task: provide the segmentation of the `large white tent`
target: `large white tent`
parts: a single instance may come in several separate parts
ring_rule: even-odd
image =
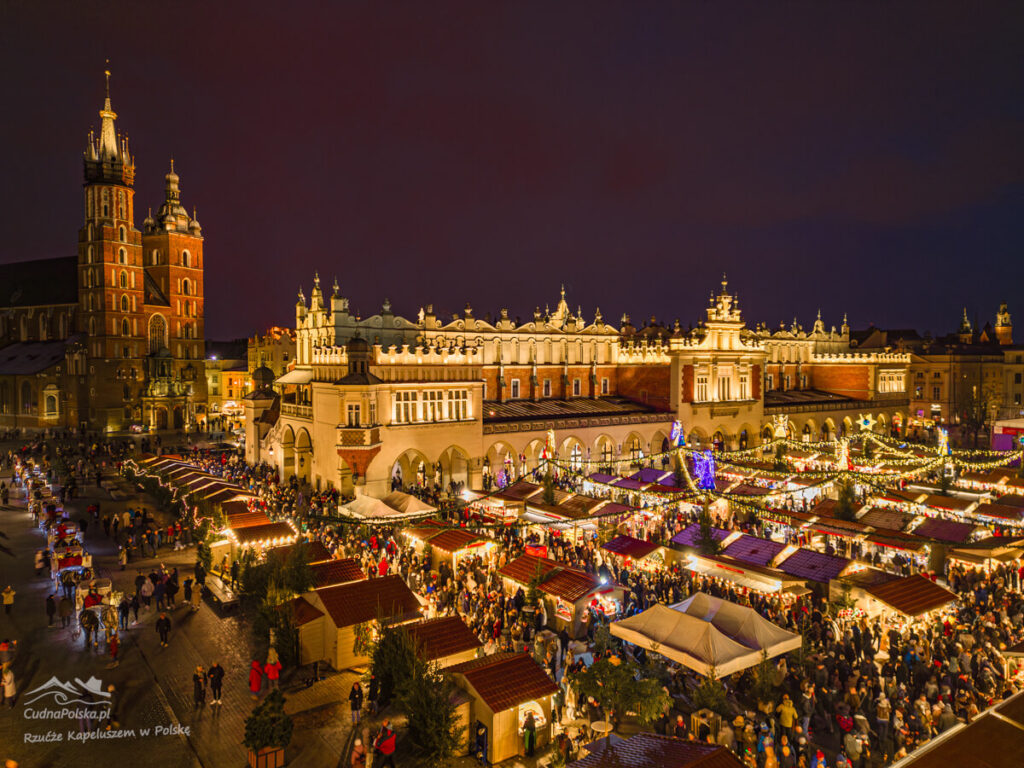
[[[346,504],[339,506],[339,512],[342,516],[353,518],[370,523],[384,523],[397,520],[407,520],[425,517],[433,513],[436,509],[411,495],[400,492],[395,492],[382,499],[361,495]]]
[[[786,630],[770,622],[750,607],[738,605],[699,591],[686,600],[673,606],[673,610],[681,611],[709,622],[732,639],[759,652],[766,651],[769,658],[801,648],[802,642],[800,635]]]
[[[760,659],[760,653],[731,639],[711,624],[688,614],[663,605],[658,604],[639,614],[611,624],[611,633],[624,640],[667,657],[704,675],[709,675],[713,669],[716,676],[725,676],[757,664]]]
[[[611,625],[612,635],[678,662],[704,675],[709,675],[713,669],[716,676],[725,676],[758,664],[766,652],[769,658],[800,648],[802,638],[767,621],[753,610],[701,593],[697,593],[686,601],[672,606],[656,605],[639,614]]]

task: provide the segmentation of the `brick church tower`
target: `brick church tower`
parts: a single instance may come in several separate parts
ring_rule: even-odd
[[[109,70],[99,137],[91,131],[84,157],[84,224],[79,231],[78,262],[79,308],[77,330],[86,335],[88,363],[84,399],[89,406],[80,410],[80,418],[98,428],[114,431],[140,424],[155,429],[184,429],[204,418],[205,400],[202,257],[202,236],[198,221],[188,216],[179,199],[178,178],[173,169],[166,177],[166,198],[157,218],[146,217],[143,233],[134,226],[134,195],[135,163],[129,152],[128,140],[117,133],[109,94]]]

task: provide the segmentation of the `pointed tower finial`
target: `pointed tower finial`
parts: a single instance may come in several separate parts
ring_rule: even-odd
[[[106,67],[104,71],[105,77],[105,94],[107,99],[111,98],[110,97],[110,78],[111,74],[110,67],[109,58],[105,60]]]
[[[817,320],[819,320],[820,321],[822,319],[820,307],[817,312]]]
[[[170,171],[172,174],[175,173],[174,166],[174,159],[172,155],[170,158]]]
[[[727,292],[727,284],[728,286],[727,276],[725,272],[723,272],[721,284],[723,294]]]
[[[99,113],[101,117],[101,126],[99,156],[101,160],[118,157],[119,151],[115,126],[116,114],[111,107],[110,88],[110,68],[104,70],[105,78],[105,98],[103,107]]]

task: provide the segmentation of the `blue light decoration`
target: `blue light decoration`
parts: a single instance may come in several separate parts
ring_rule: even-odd
[[[669,441],[670,445],[674,447],[685,445],[685,439],[682,422],[679,420],[674,420],[670,432]]]
[[[949,444],[948,430],[944,428],[940,427],[938,431],[938,455],[952,455],[952,450]]]
[[[695,483],[698,489],[703,490],[715,490],[715,474],[716,472],[715,461],[712,451],[709,449],[702,452],[697,452],[693,453],[694,465]]]

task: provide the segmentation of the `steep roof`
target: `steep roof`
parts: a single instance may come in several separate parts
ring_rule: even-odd
[[[418,614],[421,604],[399,575],[392,575],[384,577],[362,580],[315,590],[335,625],[340,628],[376,620],[378,613],[386,617],[404,618]]]
[[[62,340],[43,342],[20,342],[8,345],[0,350],[0,375],[34,375],[61,363],[65,360],[67,342]]]
[[[330,559],[310,564],[316,589],[360,580],[366,577],[356,560],[352,558],[344,558],[342,559]]]
[[[797,550],[778,565],[780,570],[795,576],[822,583],[826,583],[833,579],[837,578],[850,561],[845,558],[831,555],[804,548]]]
[[[620,535],[610,541],[603,544],[601,548],[614,554],[635,559],[642,559],[658,549],[661,545],[651,542],[645,541],[626,535]]]
[[[152,306],[161,306],[170,307],[170,303],[166,296],[149,272],[144,270],[144,304]]]
[[[687,741],[652,733],[642,732],[620,741],[611,743],[605,748],[594,750],[573,764],[573,768],[650,768],[654,766],[661,768],[742,768],[742,763],[727,749],[719,745]]]
[[[18,262],[0,265],[0,307],[20,307],[77,304],[79,300],[78,291],[78,279],[77,256],[71,256]]]
[[[530,655],[514,653],[502,653],[483,657],[450,667],[447,671],[463,675],[491,710],[496,713],[504,711],[524,702],[550,695],[557,691],[558,687]]]
[[[459,653],[474,650],[482,645],[478,639],[460,616],[444,616],[407,625],[406,629],[414,643],[421,648],[426,660],[433,661]]]
[[[865,586],[865,591],[904,615],[916,617],[954,601],[958,598],[955,593],[933,582],[921,573],[904,578],[893,579],[883,583]]]

